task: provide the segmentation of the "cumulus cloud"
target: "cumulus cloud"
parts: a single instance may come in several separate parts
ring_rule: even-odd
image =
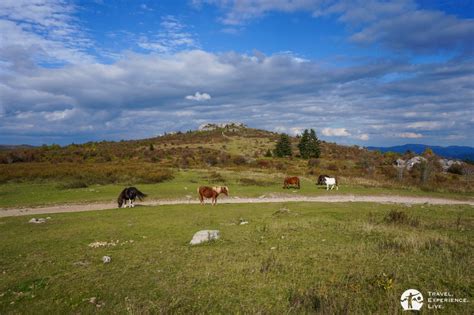
[[[355,138],[363,141],[368,141],[370,137],[369,136],[368,134],[358,134],[360,135],[356,135]]]
[[[77,64],[66,67],[50,68],[34,67],[27,71],[4,73],[0,78],[0,107],[3,111],[0,120],[0,142],[40,144],[44,141],[68,143],[73,141],[130,138],[130,125],[134,128],[133,138],[148,137],[172,130],[189,130],[209,121],[241,121],[252,127],[274,130],[279,126],[288,133],[298,132],[299,128],[313,128],[324,136],[344,138],[346,142],[368,141],[369,136],[373,143],[385,144],[395,134],[404,133],[408,125],[426,121],[444,123],[443,128],[429,130],[424,139],[440,139],[451,134],[471,134],[473,130],[471,102],[472,98],[474,65],[467,61],[460,61],[416,66],[398,62],[379,60],[342,67],[322,66],[316,62],[300,60],[291,54],[251,55],[233,53],[211,53],[200,50],[191,50],[164,55],[128,53],[127,57],[110,64]],[[389,83],[379,78],[394,72],[407,74]],[[198,101],[212,96],[212,102]],[[413,119],[417,117],[424,117],[419,121]],[[456,123],[444,124],[448,120]],[[410,127],[423,127],[419,124]]]
[[[184,98],[188,100],[199,101],[203,101],[210,100],[211,98],[210,94],[197,92],[193,95],[188,95]]]
[[[396,136],[402,138],[415,139],[422,138],[423,136],[422,134],[410,132],[404,132],[406,133],[402,133],[396,134]]]
[[[322,134],[325,136],[330,136],[343,137],[347,137],[352,135],[345,129],[347,128],[323,128],[322,130]]]

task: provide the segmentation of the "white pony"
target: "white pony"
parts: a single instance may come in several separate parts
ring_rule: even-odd
[[[328,191],[330,186],[331,186],[331,191],[335,186],[337,191],[338,189],[338,183],[336,178],[329,177],[325,177],[325,183]]]

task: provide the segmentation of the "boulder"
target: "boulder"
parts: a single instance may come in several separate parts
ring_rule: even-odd
[[[195,233],[191,241],[190,242],[191,245],[195,245],[199,244],[213,240],[216,240],[220,238],[220,231],[218,230],[202,230]]]

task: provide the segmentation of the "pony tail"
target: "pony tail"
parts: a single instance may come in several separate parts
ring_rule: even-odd
[[[137,189],[136,191],[138,199],[142,201],[143,199],[143,198],[147,197],[147,195],[143,193]]]

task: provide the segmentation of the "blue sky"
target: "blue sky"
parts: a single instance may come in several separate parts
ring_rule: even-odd
[[[474,1],[430,1],[266,0],[118,1],[4,0],[0,3],[0,143],[9,144],[77,143],[95,140],[112,140],[145,138],[171,131],[195,129],[203,123],[237,121],[253,127],[295,134],[306,128],[314,128],[321,139],[346,144],[371,145],[392,145],[408,143],[421,143],[437,145],[474,145],[474,62]]]

